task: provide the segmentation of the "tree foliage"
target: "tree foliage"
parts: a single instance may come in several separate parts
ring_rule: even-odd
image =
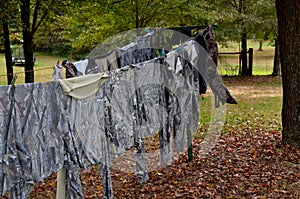
[[[218,25],[217,32],[219,41],[222,40],[225,44],[227,40],[228,41],[235,41],[240,42],[243,31],[246,31],[248,36],[259,40],[262,39],[267,39],[268,37],[272,38],[268,35],[275,34],[277,25],[276,20],[275,3],[271,0],[203,0],[198,3],[199,4],[198,9],[199,7],[198,13],[205,12],[205,15],[208,22],[213,24]]]
[[[183,10],[188,10],[189,5],[187,0],[174,2],[169,0],[167,1],[149,0],[145,1],[121,0],[119,1],[83,1],[72,4],[61,16],[57,16],[56,19],[62,28],[60,33],[64,39],[70,41],[75,54],[80,53],[88,52],[98,44],[112,35],[117,34],[130,29],[145,27],[167,27],[178,26],[184,24],[195,25],[191,22],[195,15]],[[178,13],[178,15],[174,15],[174,13]]]
[[[38,43],[38,47],[47,48],[54,52],[57,49],[63,49],[74,55],[79,54],[79,56],[90,51],[99,43],[113,35],[121,32],[139,27],[170,27],[212,24],[218,25],[217,31],[218,41],[241,41],[241,35],[243,31],[247,32],[247,36],[259,39],[272,38],[271,33],[276,27],[276,16],[274,16],[274,2],[261,0],[257,1],[251,0],[223,0],[219,1],[213,0],[204,0],[200,1],[194,0],[168,1],[150,0],[112,0],[108,1],[100,0],[92,0],[88,1],[66,1],[64,8],[61,12],[53,14],[48,22],[43,25],[42,31],[38,33],[39,37],[36,39]],[[43,38],[50,36],[48,45]],[[64,45],[56,49],[57,43]]]
[[[274,43],[274,39],[277,38],[278,34],[277,22],[276,9],[274,0],[265,0],[263,1],[257,1],[254,8],[254,17],[253,24],[251,28],[251,33],[255,36],[253,37],[259,40],[268,40]]]
[[[34,66],[33,55],[34,41],[33,39],[36,32],[42,23],[48,16],[51,11],[60,3],[60,1],[50,0],[51,1],[45,0],[37,0],[33,1],[27,0],[20,0],[21,23],[22,27],[23,41],[23,45],[25,61],[25,83],[34,82],[34,77],[33,64]]]

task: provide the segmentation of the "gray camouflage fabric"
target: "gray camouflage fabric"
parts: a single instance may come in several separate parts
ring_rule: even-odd
[[[64,167],[67,169],[67,198],[84,198],[78,174],[79,170],[102,162],[103,192],[103,198],[113,198],[113,192],[110,177],[110,171],[111,161],[119,157],[129,149],[135,146],[136,172],[141,182],[148,180],[147,159],[144,149],[144,139],[159,130],[161,154],[161,164],[171,163],[172,157],[172,143],[175,143],[174,151],[184,151],[186,140],[185,136],[186,130],[196,130],[198,125],[199,111],[199,96],[198,79],[193,67],[204,61],[199,58],[200,49],[195,45],[195,41],[189,41],[179,49],[168,54],[164,57],[160,57],[144,62],[107,72],[108,78],[94,96],[83,99],[76,99],[65,94],[57,81],[42,83],[37,83],[0,87],[0,152],[1,156],[0,175],[0,186],[1,196],[10,191],[10,198],[27,198],[33,188],[34,182],[39,182]]]

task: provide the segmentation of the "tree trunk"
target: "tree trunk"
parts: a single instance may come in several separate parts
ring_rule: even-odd
[[[138,0],[136,0],[135,3],[135,10],[136,24],[136,28],[139,28],[139,14],[138,10],[139,12]]]
[[[276,76],[280,75],[281,71],[280,70],[280,57],[279,42],[277,38],[275,40],[275,47],[274,58],[273,69],[272,76]]]
[[[279,38],[280,54],[282,74],[283,94],[282,122],[283,129],[282,136],[283,143],[288,144],[300,148],[300,19],[300,5],[298,0],[276,0],[276,6],[278,21]]]
[[[261,41],[259,41],[259,46],[258,51],[263,51],[263,42]]]
[[[20,8],[21,10],[21,16],[23,37],[23,45],[25,61],[25,83],[35,82],[34,81],[34,77],[33,64],[34,66],[33,57],[33,34],[30,29],[30,0],[21,0]]]
[[[241,40],[242,44],[241,57],[242,67],[242,71],[241,75],[243,76],[247,76],[249,74],[248,70],[247,61],[247,33],[244,31],[243,30],[242,37],[242,42]]]
[[[6,19],[3,19],[3,31],[4,37],[5,55],[6,63],[7,79],[7,83],[10,84],[11,84],[13,77],[13,72],[12,57],[10,45],[9,30],[8,21],[7,23]]]
[[[244,19],[243,15],[245,14],[246,10],[246,1],[244,0],[240,0],[239,3],[239,7],[238,11],[240,15],[241,19],[240,23],[242,31],[241,38],[241,59],[242,69],[241,74],[242,76],[246,76],[249,75],[249,70],[247,64],[247,31],[245,23],[243,17]]]

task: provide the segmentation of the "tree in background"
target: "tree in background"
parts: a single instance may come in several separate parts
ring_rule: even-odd
[[[34,82],[34,76],[33,67],[34,63],[33,58],[33,54],[34,46],[33,41],[34,35],[40,26],[41,22],[45,20],[51,9],[55,9],[54,4],[62,3],[62,1],[56,1],[38,0],[32,1],[28,0],[12,1],[2,0],[1,3],[0,21],[2,22],[2,26],[4,38],[5,50],[5,56],[6,60],[8,84],[11,82],[13,75],[12,57],[10,48],[11,44],[10,40],[12,35],[10,35],[11,29],[14,35],[18,35],[14,33],[22,32],[22,38],[23,48],[25,60],[25,83]]]
[[[244,59],[247,51],[247,37],[255,38],[259,40],[266,39],[273,41],[274,37],[273,29],[276,29],[276,22],[275,3],[271,0],[201,0],[162,1],[158,0],[117,0],[111,1],[95,0],[89,1],[62,1],[69,5],[60,10],[58,6],[54,6],[58,11],[49,13],[48,19],[41,24],[41,28],[37,32],[34,41],[37,45],[39,49],[47,49],[52,52],[56,52],[69,57],[75,58],[83,58],[92,49],[100,43],[111,36],[138,27],[170,27],[213,24],[219,26],[216,30],[219,42],[234,41],[242,42]],[[243,59],[244,68],[247,67],[247,60]],[[244,74],[250,72],[246,69]]]
[[[0,21],[2,22],[3,36],[4,40],[5,56],[6,64],[7,78],[7,82],[9,85],[12,81],[13,77],[13,67],[11,50],[10,45],[11,45],[10,38],[10,33],[9,24],[13,21],[12,16],[13,13],[15,13],[15,3],[14,1],[2,0],[0,3],[2,5],[0,9]]]
[[[240,74],[245,75],[251,75],[252,73],[249,68],[247,64],[247,38],[255,38],[259,40],[266,39],[272,41],[276,38],[277,26],[276,18],[275,5],[274,1],[270,0],[204,0],[199,3],[199,12],[205,12],[207,17],[208,22],[217,25],[218,27],[216,31],[218,35],[218,40],[226,43],[226,41],[234,41],[241,42],[241,48],[242,56],[241,54],[242,67],[240,70]]]
[[[300,5],[298,0],[276,0],[276,5],[278,21],[279,38],[280,52],[282,73],[283,93],[282,121],[283,131],[282,135],[283,143],[288,144],[300,148],[300,20],[299,22],[300,14]]]
[[[66,15],[70,17],[74,17],[72,13],[78,8],[79,1],[74,1],[67,0],[63,1],[55,1],[53,6],[49,9],[51,9],[48,13],[46,18],[41,23],[35,34],[33,39],[34,45],[34,49],[37,51],[48,52],[59,57],[69,57],[71,53],[71,41],[67,39],[64,31],[70,24],[63,20],[63,16]],[[82,20],[82,18],[78,18],[78,20]]]
[[[196,17],[200,17],[189,10],[196,1],[190,1],[186,0],[178,1],[143,0],[129,0],[109,1],[100,0],[96,1],[79,1],[71,6],[61,15],[55,18],[62,29],[60,33],[64,39],[70,41],[75,54],[79,54],[79,57],[88,52],[92,49],[99,43],[113,35],[132,29],[146,27],[171,27],[183,25],[198,25],[199,21],[196,21]]]
[[[262,1],[258,1],[255,5],[255,15],[254,15],[256,19],[253,26],[251,31],[252,33],[255,37],[257,39],[262,43],[262,41],[268,41],[274,44],[275,47],[274,54],[273,70],[272,74],[273,76],[277,76],[281,74],[280,69],[280,57],[279,53],[278,32],[278,27],[277,29],[278,24],[277,20],[275,2],[274,0],[266,0]]]
[[[23,44],[23,48],[25,60],[25,83],[35,82],[34,81],[34,77],[33,64],[34,66],[33,57],[33,32],[31,32],[30,21],[30,14],[31,16],[30,9],[30,0],[20,0],[21,19],[22,23]]]
[[[43,20],[45,20],[51,9],[55,7],[55,3],[59,3],[61,1],[50,0],[52,1],[44,0],[37,0],[33,1],[27,0],[20,0],[21,21],[22,27],[23,41],[23,45],[25,61],[25,83],[35,82],[34,81],[34,72],[33,68],[34,62],[33,57],[34,43],[33,41],[34,35],[40,26]]]
[[[6,19],[3,19],[2,23],[3,25],[3,34],[5,50],[6,67],[7,75],[7,84],[11,84],[13,79],[13,68],[12,57],[10,45],[9,29],[9,25]]]
[[[280,55],[280,48],[278,38],[278,34],[274,39],[275,47],[274,58],[273,65],[273,69],[272,76],[278,76],[281,74]]]
[[[220,0],[218,1],[214,0],[209,1],[203,1],[207,9],[203,10],[207,12],[208,20],[213,22],[214,24],[218,25],[217,31],[222,33],[220,36],[224,38],[224,40],[236,41],[241,42],[241,59],[242,67],[240,70],[240,75],[249,75],[252,73],[249,70],[247,63],[247,40],[251,29],[252,21],[251,15],[253,12],[254,8],[253,4],[257,1],[249,0]]]

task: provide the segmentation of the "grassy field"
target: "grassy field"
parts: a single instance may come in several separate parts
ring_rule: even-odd
[[[223,130],[223,134],[232,130],[232,129],[247,125],[254,128],[262,128],[268,130],[281,131],[281,119],[282,97],[282,86],[281,77],[263,76],[242,77],[238,76],[230,76],[226,77],[223,77],[223,81],[231,93],[238,103],[237,105],[226,104],[226,121]],[[211,104],[210,91],[200,101],[200,108],[201,112],[200,119],[200,125],[199,132],[203,133],[207,130],[211,116]]]
[[[272,46],[268,43],[267,42],[263,43],[263,51],[258,51],[259,42],[254,40],[248,40],[248,48],[253,48],[254,51],[253,56],[253,75],[268,75],[272,74],[273,67],[274,51],[274,47]],[[239,56],[238,54],[236,55],[220,55],[219,58],[219,71],[221,75],[238,75],[239,71]],[[229,42],[227,46],[220,46],[219,52],[239,52],[240,50],[238,43],[235,43]]]
[[[58,61],[62,62],[65,58],[52,56],[46,53],[37,52],[33,54],[36,58],[36,61],[34,66],[35,74],[35,82],[40,82],[51,81],[52,75],[52,68],[54,64]],[[4,54],[0,54],[0,85],[3,85],[7,84],[5,61],[5,59]],[[24,83],[24,67],[22,66],[15,66],[13,67],[14,73],[18,75],[18,80],[17,78],[16,84],[19,84]]]

